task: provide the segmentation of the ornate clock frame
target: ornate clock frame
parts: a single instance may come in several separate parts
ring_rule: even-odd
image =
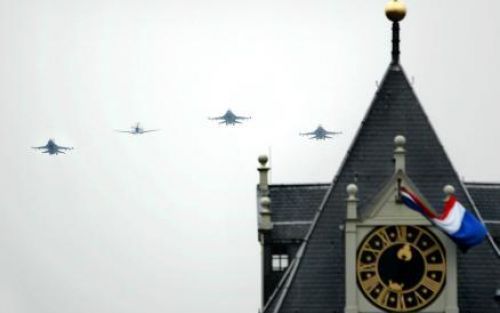
[[[366,235],[358,246],[356,264],[356,273],[358,286],[365,297],[375,306],[381,309],[392,312],[411,312],[421,310],[433,303],[444,289],[446,281],[446,255],[445,248],[433,232],[425,227],[410,225],[392,225],[375,227]]]
[[[406,312],[446,313],[459,313],[457,297],[457,261],[455,244],[445,235],[434,227],[431,223],[418,213],[405,207],[398,199],[398,184],[415,187],[404,171],[404,140],[395,140],[396,144],[395,158],[396,172],[374,199],[368,204],[364,216],[358,216],[358,201],[357,196],[358,188],[353,184],[347,186],[348,197],[347,202],[347,215],[345,227],[345,313]],[[442,284],[432,285],[434,296],[417,307],[407,308],[403,306],[385,307],[366,294],[366,288],[359,284],[360,270],[360,265],[358,252],[362,250],[366,240],[376,231],[385,227],[398,227],[401,226],[410,226],[430,233],[445,258],[442,268],[443,278]],[[389,245],[395,246],[398,251],[391,251],[395,253],[403,248],[408,249],[402,242],[398,243],[395,242]],[[401,282],[393,282],[392,288],[396,289],[401,286]],[[421,282],[416,283],[409,282],[417,289]],[[417,253],[415,245],[409,244],[412,248],[413,253]],[[388,287],[388,278],[383,286]],[[436,265],[432,265],[430,269],[437,269]],[[435,280],[439,281],[439,276]]]

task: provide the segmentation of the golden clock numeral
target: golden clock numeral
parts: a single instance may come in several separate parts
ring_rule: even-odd
[[[379,237],[382,241],[384,244],[384,246],[390,245],[391,241],[389,237],[384,230],[383,230],[378,233]]]
[[[368,293],[372,291],[378,285],[379,281],[377,276],[372,276],[367,279],[361,282],[363,289],[365,289]]]
[[[361,264],[358,269],[359,271],[364,272],[372,272],[376,271],[376,265],[375,263],[371,263],[369,264]]]
[[[405,226],[399,226],[395,229],[397,229],[397,240],[400,241],[405,241],[406,243],[407,233],[407,227]]]
[[[419,230],[414,242],[416,244],[418,244],[419,241],[423,234],[424,233],[420,230]]]
[[[426,257],[434,252],[439,250],[439,246],[435,245],[430,248],[424,251],[423,250],[423,255]]]
[[[387,302],[389,297],[389,289],[385,287],[384,288],[379,294],[376,300],[378,303],[383,305],[387,306]]]
[[[445,264],[443,263],[432,263],[427,265],[427,271],[437,271],[441,272],[445,270]]]
[[[397,297],[397,309],[400,310],[406,310],[406,305],[404,299],[404,295],[403,293],[399,293]]]
[[[440,283],[433,280],[428,277],[424,277],[421,284],[428,289],[435,293],[438,291],[439,291],[441,285]]]
[[[420,306],[421,305],[426,302],[425,298],[424,298],[417,292],[415,292],[414,295],[418,305]]]
[[[363,248],[363,251],[370,252],[371,252],[376,256],[378,256],[380,254],[381,250],[374,249],[369,246],[367,246]]]

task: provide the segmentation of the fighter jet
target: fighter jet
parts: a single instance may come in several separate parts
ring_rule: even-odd
[[[45,146],[33,147],[31,148],[39,150],[43,150],[42,153],[47,153],[51,155],[56,155],[60,153],[65,154],[64,150],[71,150],[74,148],[72,147],[68,147],[60,146],[55,143],[54,139],[50,139],[46,145]]]
[[[227,110],[227,111],[224,115],[217,117],[210,117],[207,119],[212,120],[220,120],[219,124],[232,125],[238,124],[242,123],[241,120],[247,120],[252,118],[250,117],[238,116],[234,114],[231,110]]]
[[[332,138],[333,137],[329,135],[333,135],[342,134],[341,132],[334,132],[325,130],[320,124],[314,131],[306,133],[301,133],[298,135],[305,136],[310,136],[309,139],[324,140],[328,138]]]
[[[157,131],[159,131],[159,129],[145,130],[141,127],[140,123],[136,123],[133,127],[132,125],[130,130],[116,130],[116,131],[124,133],[127,133],[135,135],[141,135],[145,133]]]

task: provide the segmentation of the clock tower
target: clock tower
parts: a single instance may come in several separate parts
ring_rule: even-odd
[[[388,67],[345,156],[333,178],[328,184],[267,185],[267,178],[262,176],[257,190],[259,242],[262,248],[262,313],[373,313],[377,312],[474,313],[500,313],[500,254],[500,249],[495,242],[500,236],[500,183],[469,183],[461,181],[400,63],[400,25],[407,13],[403,0],[390,0],[385,9],[385,14],[392,24],[392,51]],[[405,187],[421,199],[425,207],[440,210],[451,194],[489,229],[488,239],[467,253],[457,251],[455,243],[420,214],[404,206],[400,197],[400,187]],[[265,176],[268,170],[266,158],[260,158],[259,172]],[[473,158],[474,151],[466,151]]]
[[[357,199],[358,188],[354,183],[347,186],[348,197],[345,231],[345,292],[346,296],[345,313],[370,312],[411,312],[454,313],[459,312],[457,300],[457,266],[455,246],[447,237],[433,227],[430,222],[417,213],[409,209],[400,201],[399,192],[401,185],[412,186],[414,190],[419,190],[406,172],[405,146],[406,140],[404,136],[395,134],[394,167],[394,174],[376,190],[372,200],[365,206],[363,215],[358,214]],[[401,0],[390,0],[385,7],[385,14],[392,23],[392,59],[389,71],[402,72],[399,62],[400,23],[406,15],[406,7]],[[449,185],[445,190],[450,193],[454,190]]]
[[[396,136],[394,154],[395,172],[375,196],[362,215],[358,214],[358,187],[354,184],[347,185],[347,211],[345,227],[345,288],[346,298],[345,313],[372,312],[411,312],[458,313],[457,288],[456,253],[455,244],[421,215],[405,206],[400,200],[398,191],[402,185],[411,186],[413,190],[418,190],[405,171],[405,152],[404,145],[406,141],[403,136]],[[453,187],[445,186],[443,198],[452,193]]]

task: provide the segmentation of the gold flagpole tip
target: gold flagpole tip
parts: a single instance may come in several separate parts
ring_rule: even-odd
[[[407,10],[406,9],[406,5],[400,0],[391,0],[386,4],[385,9],[385,13],[388,19],[394,22],[398,22],[404,19]]]

